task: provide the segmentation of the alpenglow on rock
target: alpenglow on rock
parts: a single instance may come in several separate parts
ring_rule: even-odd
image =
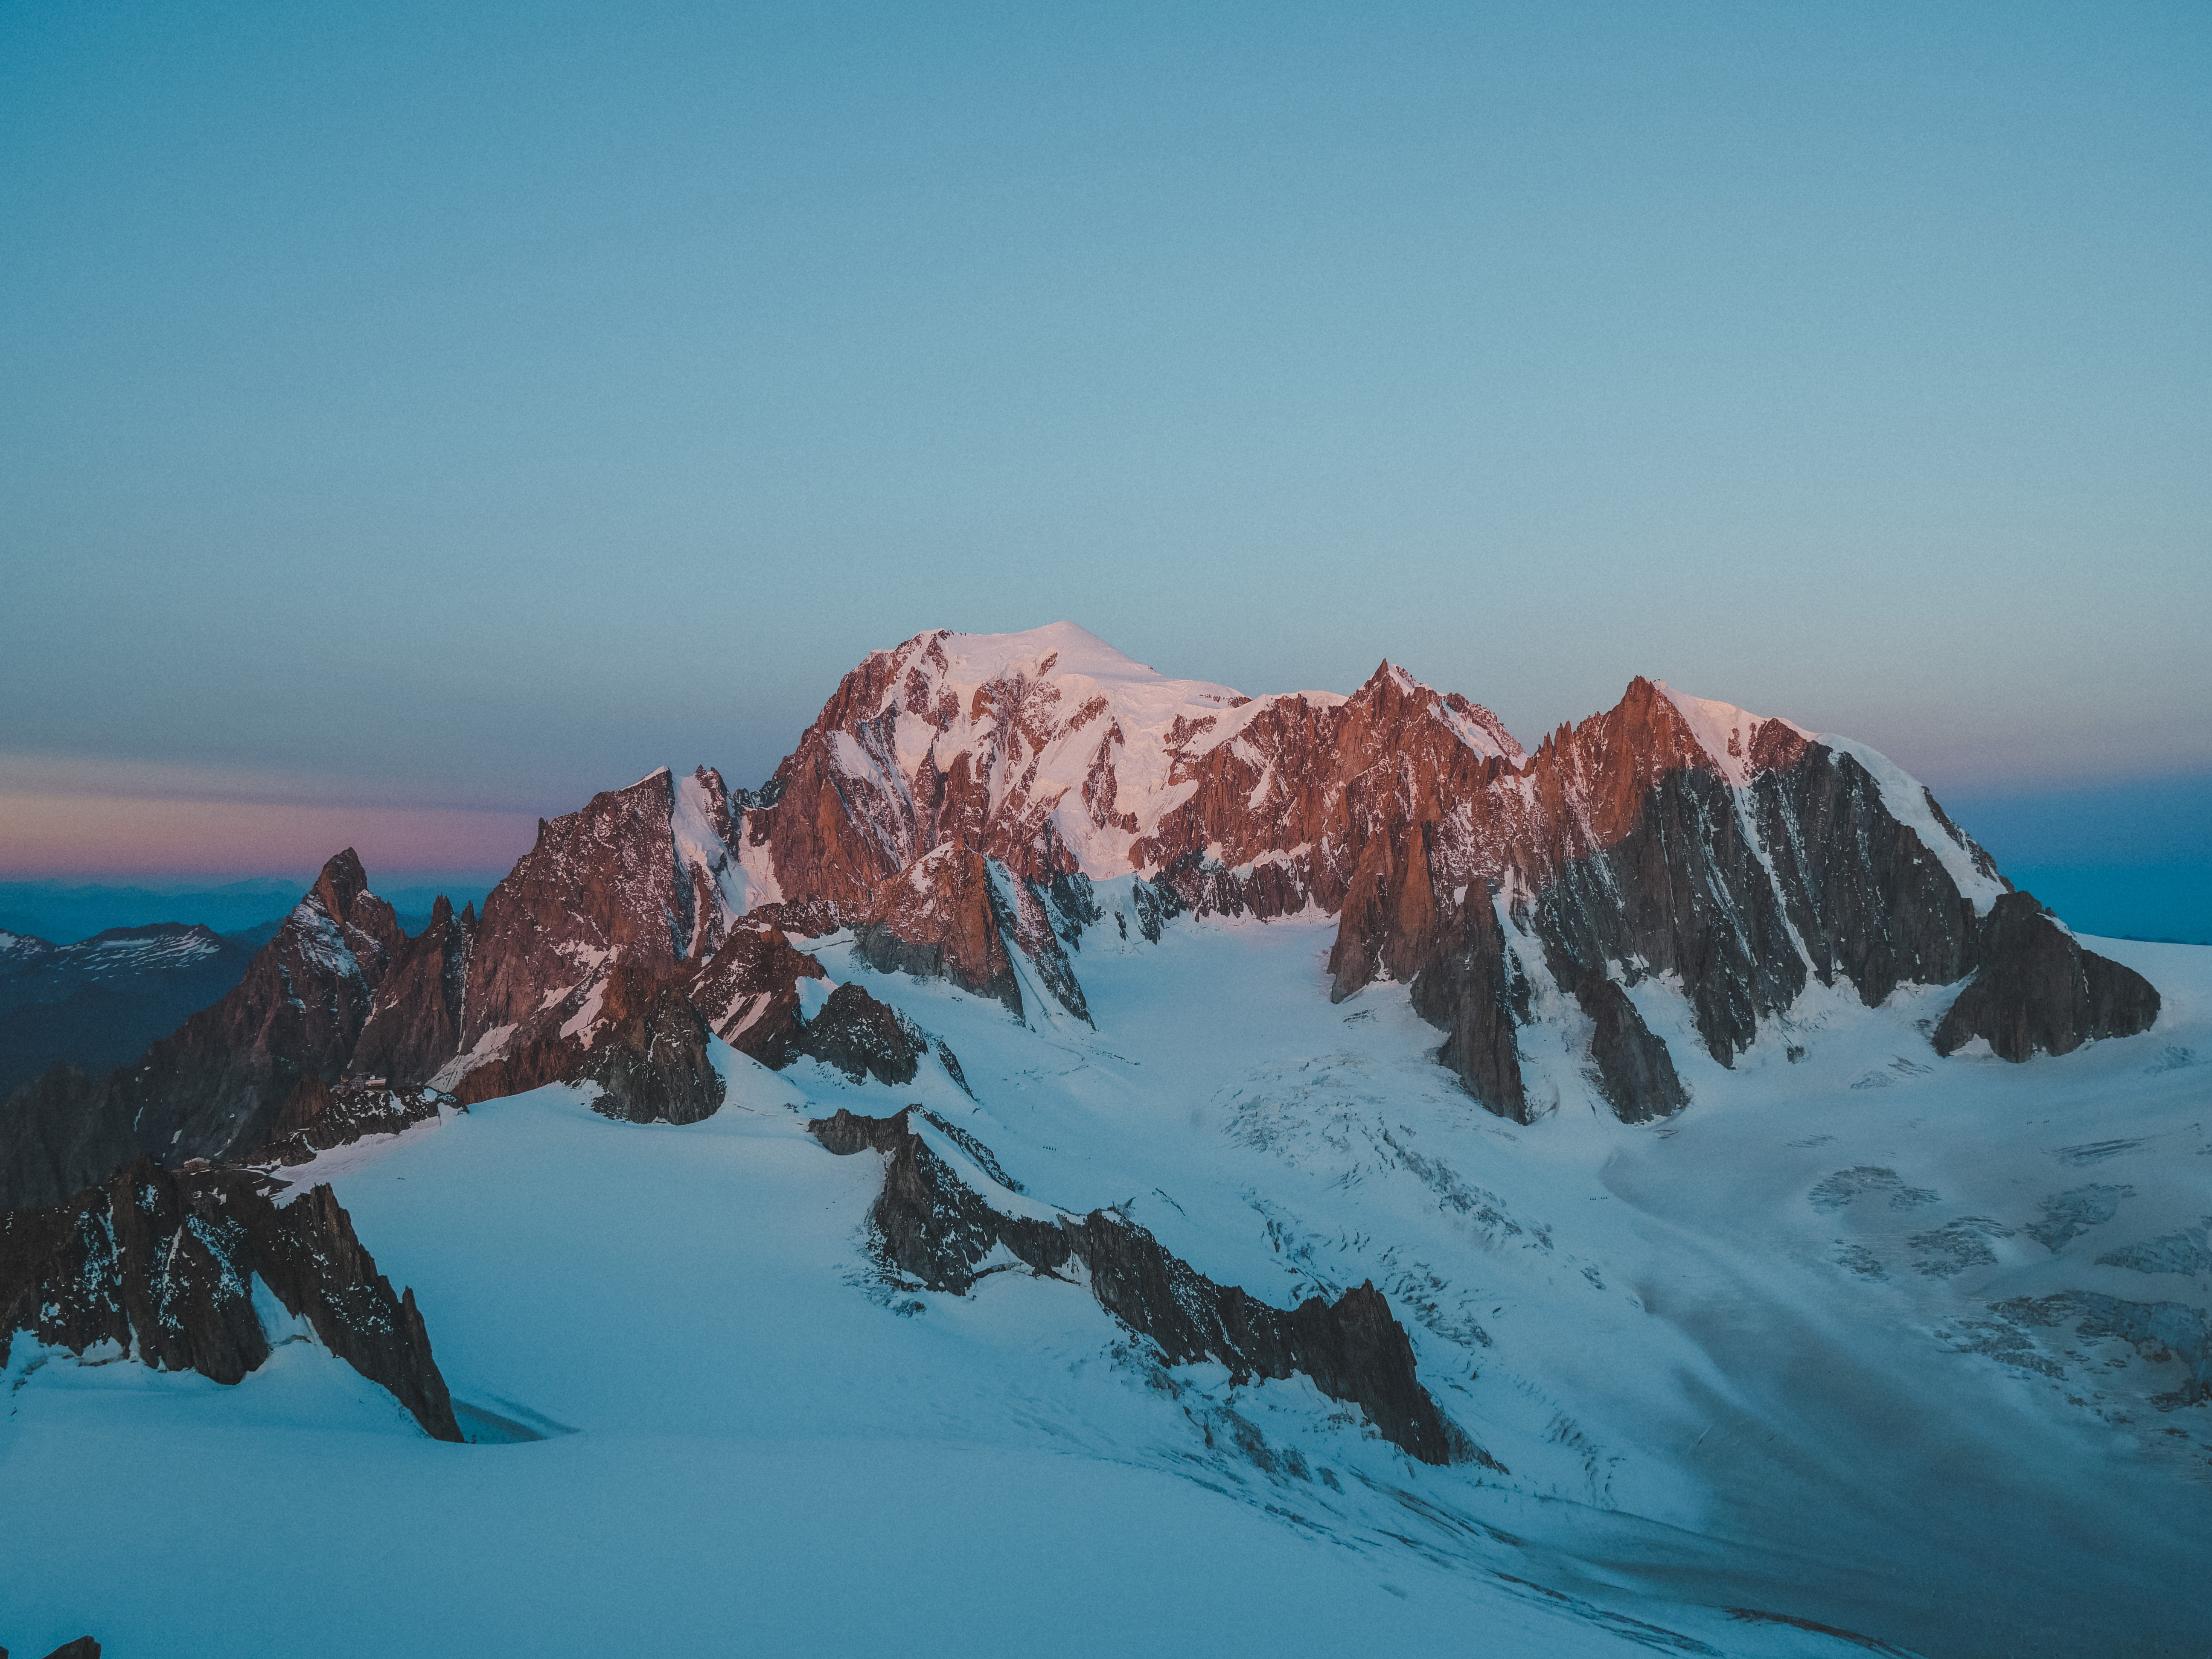
[[[1410,984],[1414,1009],[1439,1030],[1438,1059],[1485,1109],[1523,1121],[1540,1112],[1522,1079],[1523,1034],[1542,1024],[1579,1048],[1598,1098],[1627,1122],[1678,1112],[1693,1095],[1650,999],[1675,999],[1694,1043],[1726,1067],[1816,982],[1878,1006],[1901,986],[1970,983],[1936,1036],[1944,1054],[1982,1036],[2007,1060],[2148,1028],[2159,1011],[2155,988],[2078,945],[2029,905],[1922,787],[1865,746],[1635,678],[1616,707],[1523,749],[1481,705],[1427,688],[1386,661],[1358,690],[1247,696],[1221,684],[1165,678],[1066,623],[1012,635],[922,634],[858,665],[759,791],[732,791],[708,767],[680,778],[664,769],[550,823],[477,915],[441,904],[423,935],[406,939],[350,850],[335,857],[235,991],[131,1065],[95,1078],[59,1068],[22,1086],[0,1109],[0,1200],[48,1204],[136,1157],[279,1162],[461,1105],[556,1081],[592,1082],[609,1116],[686,1121],[714,1111],[722,1096],[707,1046],[716,1036],[775,1066],[842,1039],[806,1036],[829,986],[806,942],[846,931],[872,970],[940,978],[1025,1022],[1091,1018],[1081,983],[1083,939],[1095,927],[1155,941],[1174,916],[1338,916],[1330,995],[1342,1002],[1380,980]]]

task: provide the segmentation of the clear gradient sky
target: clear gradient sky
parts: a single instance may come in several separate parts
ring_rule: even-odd
[[[757,782],[859,656],[932,626],[996,631],[1070,617],[1162,670],[1264,690],[1352,687],[1384,656],[1494,707],[1523,738],[1609,705],[1633,672],[1875,743],[1953,799],[2204,799],[2212,743],[2212,14],[2203,4],[1178,6],[126,5],[15,0],[0,30],[0,877],[248,874],[303,869],[350,841],[377,872],[502,868],[547,815],[666,763]],[[2168,811],[2158,833],[2201,860],[2204,830]]]

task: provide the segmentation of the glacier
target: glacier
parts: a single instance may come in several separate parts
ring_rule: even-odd
[[[114,1653],[507,1654],[1133,1651],[2008,1655],[2204,1651],[2212,1643],[2198,1558],[2212,1528],[2211,1283],[2173,1240],[2212,1216],[2212,951],[2090,940],[2158,982],[2166,1003],[2154,1030],[2015,1065],[1966,1052],[1937,1065],[1926,1036],[1960,988],[1904,985],[1876,1008],[1816,981],[1727,1068],[1696,1039],[1686,1003],[1655,976],[1627,992],[1676,1057],[1694,1105],[1657,1127],[1621,1124],[1600,1106],[1565,1026],[1523,1030],[1533,1123],[1486,1114],[1436,1060],[1437,1033],[1387,980],[1330,1003],[1331,918],[1176,918],[1155,941],[1091,928],[1077,951],[1090,1025],[1036,995],[1029,1023],[947,982],[872,972],[843,933],[805,942],[835,981],[855,981],[957,1053],[968,1089],[932,1064],[896,1090],[803,1059],[776,1073],[716,1042],[726,1104],[687,1127],[610,1121],[571,1085],[481,1103],[281,1172],[296,1192],[330,1181],[393,1282],[413,1286],[471,1445],[441,1445],[300,1329],[236,1387],[12,1340],[0,1453],[0,1642],[37,1653],[89,1629]],[[915,1104],[956,1127],[1022,1188],[1000,1202],[1115,1211],[1207,1275],[1279,1306],[1372,1281],[1407,1326],[1428,1389],[1491,1461],[1424,1467],[1302,1378],[1238,1385],[1220,1365],[1164,1366],[1078,1285],[1008,1270],[956,1297],[902,1284],[872,1258],[865,1227],[882,1160],[830,1155],[804,1126],[841,1108],[881,1116]]]

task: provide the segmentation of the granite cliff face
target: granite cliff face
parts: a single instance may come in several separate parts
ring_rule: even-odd
[[[799,983],[803,980],[821,982],[827,977],[818,961],[793,946],[783,930],[772,922],[749,920],[735,927],[712,957],[697,967],[687,994],[716,1034],[735,1048],[778,1069],[799,1053],[804,1028]]]
[[[1978,970],[1933,1034],[1937,1053],[1949,1054],[1976,1038],[1985,1039],[1999,1058],[2019,1062],[2039,1050],[2062,1055],[2095,1038],[2133,1035],[2152,1028],[2161,1006],[2158,992],[2136,971],[2087,950],[2027,892],[2013,892],[2000,899],[1979,926],[1973,954]]]
[[[392,1394],[432,1437],[457,1443],[462,1438],[410,1290],[394,1297],[328,1186],[319,1186],[279,1208],[252,1177],[229,1171],[172,1172],[146,1157],[60,1204],[0,1213],[0,1340],[18,1332],[79,1356],[102,1343],[159,1370],[196,1370],[222,1383],[234,1383],[261,1365],[284,1334],[270,1331],[253,1295],[257,1282],[333,1353]]]
[[[704,768],[680,781],[663,769],[625,789],[600,793],[577,812],[541,824],[537,843],[488,896],[468,959],[457,1049],[442,1074],[447,1087],[503,1055],[522,1054],[574,1037],[589,1048],[608,981],[623,964],[663,981],[711,956],[751,905],[747,883],[732,845],[736,823],[728,793],[719,775]]]
[[[1724,1066],[1756,1038],[1760,1022],[1788,1009],[1811,981],[1848,981],[1870,1006],[1905,981],[1949,983],[1971,964],[1976,919],[2005,889],[1992,864],[1900,774],[1885,788],[1855,753],[1818,741],[1787,722],[1686,697],[1639,678],[1612,712],[1551,735],[1523,764],[1498,769],[1444,812],[1382,841],[1354,876],[1333,965],[1340,998],[1380,976],[1414,980],[1416,1004],[1433,1019],[1465,1006],[1471,1025],[1454,1013],[1447,1060],[1478,1097],[1515,1116],[1518,1068],[1492,1032],[1500,1002],[1527,1024],[1527,983],[1569,999],[1589,1023],[1589,1062],[1605,1098],[1630,1121],[1677,1110],[1688,1098],[1663,1040],[1650,1033],[1626,991],[1649,977],[1670,980],[1688,1002],[1701,1042]],[[1422,975],[1440,972],[1457,982],[1473,973],[1488,988],[1473,1004],[1420,986]],[[1460,918],[1448,939],[1437,918],[1456,904]],[[1495,908],[1498,938],[1470,912]]]
[[[401,1087],[428,1083],[457,1051],[470,954],[477,928],[472,904],[457,916],[442,894],[436,898],[425,931],[395,948],[348,1059],[348,1077],[363,1083],[384,1082]]]
[[[1052,890],[1017,876],[1003,864],[963,845],[945,845],[926,854],[880,886],[853,931],[861,957],[878,970],[948,979],[966,990],[1001,1001],[1018,1019],[1027,1014],[1018,962],[1066,1012],[1088,1023],[1088,1007],[1063,943],[1079,940],[1081,923],[1070,919]],[[1079,910],[1085,902],[1079,877],[1062,872],[1054,885]]]
[[[686,991],[751,904],[733,845],[738,811],[720,775],[705,768],[680,781],[664,769],[624,789],[599,793],[577,812],[541,823],[537,843],[487,897],[482,917],[447,923],[441,944],[417,944],[364,1036],[351,1070],[358,1077],[385,1066],[393,1083],[419,1081],[466,1104],[556,1081],[595,1084],[599,1110],[632,1121],[695,1121],[719,1107],[723,1087],[706,1054],[710,1024]],[[437,917],[424,939],[441,933]]]

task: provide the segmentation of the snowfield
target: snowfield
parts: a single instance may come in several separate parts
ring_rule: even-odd
[[[35,1654],[89,1630],[115,1655],[1086,1653],[1850,1654],[1866,1650],[1814,1624],[1935,1656],[2212,1651],[2202,1553],[2212,1532],[2212,950],[2088,940],[2158,984],[2166,1008],[2153,1032],[2027,1063],[1934,1055],[1926,1035],[1959,988],[1906,988],[1878,1010],[1816,985],[1729,1071],[1710,1060],[1680,996],[1655,981],[1632,993],[1694,1094],[1679,1118],[1631,1127],[1606,1114],[1552,1025],[1522,1031],[1533,1126],[1486,1114],[1432,1059],[1439,1037],[1387,982],[1332,1007],[1322,964],[1335,922],[1182,921],[1152,945],[1093,927],[1074,956],[1096,1030],[1025,983],[1030,1024],[948,985],[869,972],[841,935],[812,943],[834,981],[856,980],[951,1047],[973,1098],[931,1060],[908,1088],[857,1085],[809,1059],[779,1075],[719,1046],[729,1103],[687,1128],[609,1122],[565,1086],[488,1103],[290,1172],[301,1186],[329,1179],[393,1285],[413,1285],[471,1446],[430,1442],[389,1397],[303,1337],[237,1387],[13,1346],[0,1444],[0,1643]],[[886,1282],[866,1252],[880,1155],[830,1156],[802,1127],[840,1107],[882,1116],[916,1102],[990,1151],[1026,1206],[1118,1208],[1200,1271],[1281,1306],[1372,1279],[1410,1333],[1429,1391],[1499,1467],[1418,1465],[1303,1379],[1235,1388],[1219,1366],[1159,1367],[1079,1286],[1008,1270],[962,1299]]]

